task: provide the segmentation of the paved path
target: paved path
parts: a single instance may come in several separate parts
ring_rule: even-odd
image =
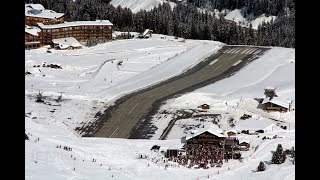
[[[156,112],[160,106],[162,102],[175,96],[176,95],[186,93],[215,82],[233,74],[258,56],[261,56],[269,48],[258,47],[236,46],[223,46],[218,52],[196,66],[182,74],[160,83],[157,85],[139,91],[121,98],[115,102],[114,106],[108,108],[93,125],[85,130],[84,136],[89,136],[113,138],[122,138],[145,139],[149,139],[151,133],[157,129],[151,125],[150,121],[152,117]]]

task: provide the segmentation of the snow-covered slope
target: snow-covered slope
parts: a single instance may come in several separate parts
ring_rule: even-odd
[[[155,7],[165,2],[166,3],[168,3],[168,1],[164,0],[113,0],[109,3],[116,7],[120,5],[122,7],[126,7],[130,9],[133,13],[137,13],[140,10],[150,10]],[[170,6],[173,8],[176,4],[172,2],[169,1]]]
[[[178,147],[182,145],[180,139],[159,141],[161,140],[139,140],[92,138],[80,138],[71,133],[63,124],[56,122],[50,122],[49,125],[38,122],[31,118],[26,118],[26,129],[31,141],[25,141],[25,179],[40,180],[63,180],[67,179],[82,180],[86,179],[91,180],[116,179],[121,180],[148,180],[152,179],[181,180],[208,179],[216,179],[233,180],[235,176],[239,179],[284,180],[282,179],[291,180],[295,179],[295,167],[288,158],[284,164],[278,165],[270,164],[271,156],[271,151],[275,150],[278,143],[281,143],[284,149],[291,148],[294,144],[295,137],[294,132],[285,133],[286,138],[281,138],[263,141],[254,137],[255,142],[253,146],[258,147],[254,153],[254,149],[243,155],[245,158],[243,164],[236,160],[230,160],[221,168],[212,168],[207,170],[201,169],[196,170],[183,167],[173,163],[166,170],[161,162],[163,156],[159,153],[150,152],[150,148],[155,144],[159,145],[163,148]],[[268,169],[264,172],[256,173],[255,171],[260,161],[264,161]],[[138,159],[138,154],[149,155],[148,159]],[[67,151],[62,148],[65,146],[72,148],[72,151]],[[61,145],[61,149],[56,147]],[[96,158],[96,162],[91,161]],[[156,159],[160,162],[155,163]]]
[[[25,142],[25,179],[53,180],[66,179],[91,179],[95,180],[110,179],[128,180],[139,179],[145,180],[154,179],[182,180],[205,179],[217,179],[232,180],[236,178],[241,179],[278,180],[282,179],[291,180],[295,179],[295,168],[289,157],[284,164],[278,165],[270,164],[272,153],[280,142],[284,149],[291,148],[295,143],[294,122],[294,112],[281,114],[281,119],[291,125],[291,130],[284,130],[278,127],[272,132],[263,133],[260,137],[240,135],[251,140],[254,147],[247,152],[243,152],[244,163],[231,159],[220,168],[200,169],[191,169],[180,166],[174,163],[169,163],[169,167],[165,169],[161,153],[150,152],[150,148],[155,144],[159,145],[164,149],[182,146],[180,139],[184,134],[178,127],[168,136],[168,140],[139,140],[92,138],[82,138],[74,132],[74,128],[90,122],[98,111],[103,110],[115,99],[123,94],[175,75],[218,50],[222,44],[218,42],[209,41],[189,40],[182,42],[169,36],[162,40],[159,35],[153,35],[152,39],[137,39],[116,41],[102,44],[94,47],[71,51],[54,51],[48,54],[44,48],[26,51],[25,69],[33,74],[26,76],[25,96],[25,128],[30,140]],[[162,106],[168,109],[189,109],[204,103],[212,104],[212,112],[224,113],[222,122],[232,116],[237,117],[254,109],[253,118],[262,120],[268,116],[256,110],[257,102],[251,98],[263,96],[263,88],[267,85],[277,86],[278,95],[287,98],[294,98],[294,64],[295,60],[294,49],[280,48],[272,48],[271,50],[245,67],[233,76],[174,99],[168,100],[168,104]],[[39,89],[43,90],[43,95],[56,99],[60,91],[65,92],[62,99],[69,99],[59,103],[45,99],[53,105],[47,105],[35,102],[35,96]],[[46,64],[55,63],[62,65],[62,69],[42,68],[34,68],[33,65],[40,64],[46,60]],[[254,172],[260,161],[265,161],[267,168],[265,172]],[[262,136],[271,136],[276,135],[284,137],[270,140],[261,140]],[[158,122],[154,123],[159,127],[159,132],[166,127],[166,122]],[[195,124],[194,120],[188,119],[180,122],[187,124]],[[147,159],[138,159],[138,154],[148,155]],[[72,147],[72,151],[63,150],[64,146]],[[202,123],[207,127],[219,128],[217,126]],[[123,60],[123,65],[116,67],[119,60]],[[221,129],[226,128],[226,124],[222,124]],[[93,157],[97,162],[92,162]],[[61,145],[61,149],[56,147]]]
[[[213,12],[214,12],[216,18],[219,18],[219,14],[225,15],[224,18],[228,20],[236,22],[240,26],[249,28],[251,22],[253,30],[254,29],[258,29],[259,24],[262,24],[263,21],[267,23],[268,22],[270,22],[273,18],[273,22],[276,18],[276,16],[268,16],[268,17],[263,14],[260,16],[254,19],[252,15],[248,15],[245,19],[244,16],[240,9],[235,9],[231,11],[232,10],[225,9],[220,11],[216,9],[213,10],[215,11],[212,11],[205,9],[197,8],[199,12],[203,12],[204,13],[206,12],[212,15],[213,15]]]
[[[161,39],[160,35],[154,34],[151,39],[140,39],[122,40],[101,44],[91,48],[86,48],[70,51],[54,51],[51,53],[46,53],[46,48],[42,48],[34,50],[26,51],[25,69],[33,74],[25,77],[25,93],[29,96],[35,96],[41,90],[44,96],[50,96],[55,99],[61,94],[58,92],[64,92],[63,97],[72,100],[67,102],[63,106],[72,106],[72,109],[81,108],[81,113],[71,115],[71,119],[76,119],[77,121],[65,119],[64,122],[74,129],[77,125],[76,123],[91,121],[96,113],[101,110],[102,111],[115,100],[126,93],[142,88],[176,75],[180,73],[190,66],[216,51],[221,47],[222,43],[210,41],[187,40],[181,43],[181,39],[176,40],[171,36],[166,36],[166,39]],[[48,64],[60,64],[62,69],[43,68],[45,67],[34,68],[33,65],[40,65],[45,62]],[[82,108],[74,104],[81,104],[85,107],[94,105],[95,109],[87,108]],[[123,61],[122,66],[117,66],[118,61]],[[58,110],[56,114],[61,113]]]
[[[277,88],[276,91],[280,97],[289,101],[295,99],[295,49],[274,47],[258,59],[250,63],[234,75],[212,84],[196,90],[194,92],[188,93],[176,98],[168,100],[160,109],[159,114],[156,114],[153,119],[153,123],[159,128],[153,137],[153,139],[158,139],[161,135],[168,124],[173,119],[174,115],[161,114],[161,111],[171,112],[171,113],[176,115],[178,110],[184,110],[195,109],[202,104],[208,104],[212,107],[206,112],[209,114],[222,114],[222,119],[220,123],[221,129],[225,130],[229,127],[227,122],[229,118],[237,119],[245,113],[253,113],[258,117],[260,116],[277,119],[287,122],[291,129],[294,129],[295,113],[294,111],[285,113],[266,113],[257,107],[259,103],[253,99],[264,97],[264,88],[268,86],[273,86]],[[172,132],[168,134],[168,139],[180,138],[185,135],[183,125],[174,125]],[[176,124],[187,124],[191,127],[199,124],[199,121],[195,121],[194,119],[187,119],[185,120],[181,120]],[[211,126],[212,122],[206,123],[205,122],[200,125],[204,125],[207,128]]]
[[[260,24],[264,21],[266,22],[270,22],[273,18],[273,22],[276,18],[276,16],[272,16],[266,17],[265,14],[263,14],[257,18],[253,19],[253,18],[249,16],[245,18],[243,16],[240,9],[236,9],[234,10],[229,12],[225,17],[225,19],[235,21],[233,22],[240,23],[238,24],[245,27],[249,27],[249,25],[251,22],[253,30],[254,29],[257,29],[259,24]]]

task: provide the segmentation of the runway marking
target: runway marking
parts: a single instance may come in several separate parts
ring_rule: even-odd
[[[250,54],[254,54],[252,53],[254,52],[258,49],[254,48],[250,53]]]
[[[139,103],[137,103],[131,110],[128,114],[130,114]]]
[[[241,52],[241,54],[245,54],[249,49],[245,49],[245,50]]]
[[[108,137],[111,138],[114,133],[118,130],[119,126],[118,126],[114,132]]]
[[[245,54],[252,54],[253,51],[255,51],[255,49],[251,49]]]
[[[240,52],[242,48],[238,48],[236,52],[234,53],[239,53]]]
[[[257,50],[257,51],[252,54],[257,54],[261,52],[261,50]]]
[[[232,65],[233,66],[235,66],[242,62],[242,60],[238,60],[237,62]]]
[[[251,54],[249,53],[253,50],[251,49],[249,49],[246,53],[245,51],[245,54]]]
[[[211,65],[212,65],[218,61],[220,59],[216,59],[210,63],[208,64]]]
[[[232,49],[232,48],[226,51],[224,52],[226,53],[230,53]]]
[[[237,49],[238,48],[234,48],[229,52],[231,53],[235,53],[235,52]]]
[[[222,53],[227,53],[229,50],[230,49],[226,50]]]

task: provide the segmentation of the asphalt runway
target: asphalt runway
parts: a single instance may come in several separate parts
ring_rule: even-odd
[[[156,113],[159,108],[164,101],[178,95],[189,92],[217,81],[232,75],[237,71],[247,64],[260,56],[270,48],[259,47],[237,46],[224,46],[216,53],[189,70],[177,76],[150,87],[125,96],[116,101],[114,106],[109,107],[91,126],[84,127],[79,129],[83,134],[83,136],[88,136],[114,138],[147,139],[151,137],[156,128],[151,123],[152,116]]]

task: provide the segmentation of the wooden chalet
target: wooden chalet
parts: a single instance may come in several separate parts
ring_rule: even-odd
[[[237,135],[237,131],[235,130],[227,130],[226,132],[225,130],[225,133],[228,137],[232,136],[236,136]]]
[[[203,109],[210,109],[210,105],[206,104],[203,104],[199,106]]]
[[[264,99],[261,104],[262,104],[264,110],[271,111],[276,111],[285,112],[289,111],[290,107],[290,103],[286,102],[286,100],[281,99],[277,97],[268,97]]]
[[[243,151],[248,151],[250,148],[250,140],[239,140],[240,150]]]
[[[72,49],[78,49],[82,47],[82,46],[75,38],[71,37],[66,37],[68,38],[53,39],[52,41],[53,43],[53,47],[56,49],[62,50],[67,49],[71,50]]]
[[[214,131],[210,129],[206,129],[208,130],[204,130],[197,132],[191,136],[187,137],[186,139],[186,143],[204,143],[221,144],[226,138],[226,136],[217,132]]]

